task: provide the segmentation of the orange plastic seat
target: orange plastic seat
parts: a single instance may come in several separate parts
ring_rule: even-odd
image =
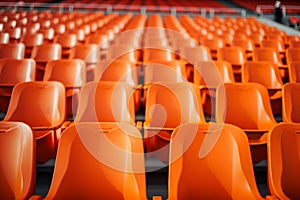
[[[30,58],[31,57],[31,53],[34,46],[40,45],[44,44],[43,43],[44,38],[42,33],[37,33],[35,34],[26,34],[23,36],[22,36],[21,40],[25,45],[25,56],[26,58]]]
[[[27,199],[34,193],[35,187],[35,141],[31,130],[29,126],[23,123],[19,122],[0,122],[0,156],[1,160],[0,167],[1,168],[0,173],[0,195],[2,199]]]
[[[204,113],[208,116],[210,116],[212,120],[214,119],[215,115],[215,93],[217,86],[223,83],[233,83],[235,82],[234,75],[231,64],[229,62],[225,61],[204,61],[196,63],[194,73],[194,84],[198,85],[200,87],[201,93],[201,99],[204,111]]]
[[[201,40],[200,43],[201,44],[209,49],[210,49],[210,53],[212,57],[214,60],[218,60],[219,58],[219,53],[220,49],[224,47],[225,45],[224,41],[220,38],[218,37],[214,37],[216,38],[206,38]]]
[[[256,83],[224,83],[224,85],[220,85],[217,89],[216,94],[216,122],[222,122],[229,123],[237,126],[244,130],[248,136],[251,149],[252,153],[252,159],[254,163],[258,162],[266,158],[266,135],[269,130],[277,124],[273,116],[271,106],[267,89],[263,85]]]
[[[300,83],[288,83],[284,85],[282,89],[282,118],[284,122],[293,123],[300,123],[300,100],[299,102],[300,95],[299,91],[300,87]]]
[[[86,68],[86,72],[87,82],[95,80],[94,79],[95,73],[95,69],[98,61],[100,60],[100,50],[98,46],[94,44],[77,44],[72,50],[70,53],[70,59],[76,59],[74,58],[81,59],[85,62]]]
[[[31,82],[23,82],[16,85],[13,90],[7,113],[3,121],[18,121],[26,123],[32,128],[35,140],[36,140],[36,160],[38,163],[42,163],[54,157],[56,154],[57,143],[61,133],[60,128],[65,119],[65,90],[63,85],[58,82],[44,82],[35,81]]]
[[[139,131],[131,125],[121,124],[116,128],[107,132],[101,129],[101,124],[90,122],[81,122],[67,129],[62,136],[59,144],[55,167],[52,182],[48,193],[45,199],[99,199],[147,199],[146,194],[144,156],[142,142],[142,137]]]
[[[7,33],[2,33],[1,31],[0,36],[0,44],[8,44],[9,42],[9,34]]]
[[[247,61],[247,57],[245,51],[246,50],[241,47],[237,47],[234,46],[230,47],[224,47],[220,49],[220,60],[223,60],[229,62],[232,66],[233,71],[234,73],[236,83],[241,81],[241,71],[243,64]]]
[[[300,199],[300,192],[299,188],[300,182],[300,170],[299,172],[300,164],[299,156],[300,152],[299,150],[300,136],[300,125],[293,123],[281,123],[275,127],[269,132],[268,139],[268,184],[270,192],[272,195],[279,199]]]
[[[203,46],[197,46],[193,47],[184,47],[180,48],[180,53],[179,51],[180,59],[185,66],[187,78],[189,80],[192,82],[194,81],[194,65],[198,62],[204,61],[208,61],[212,60],[212,58],[208,49]]]
[[[232,44],[233,46],[237,46],[242,48],[244,49],[247,56],[247,60],[252,60],[252,54],[254,47],[255,49],[255,44],[253,40],[249,39],[246,39],[234,38]]]
[[[196,123],[201,122],[205,123],[206,121],[203,112],[200,96],[200,92],[197,86],[194,85],[187,82],[180,82],[176,83],[170,82],[157,82],[149,85],[147,92],[147,97],[144,127],[144,143],[145,149],[149,156],[153,156],[164,162],[168,163],[169,144],[172,131],[179,125],[185,123],[192,122]]]
[[[84,85],[80,94],[78,108],[76,117],[74,120],[75,123],[82,122],[100,122],[103,130],[110,130],[116,126],[116,122],[119,122],[131,124],[135,124],[135,114],[133,96],[133,89],[127,84],[123,82],[103,81],[97,82],[90,82]]]
[[[121,59],[110,61],[112,60],[106,60],[98,62],[96,67],[95,74],[95,81],[117,81],[115,82],[121,81],[126,83],[132,87],[135,91],[134,97],[135,105],[135,110],[138,111],[140,106],[141,106],[141,89],[142,89],[138,84],[138,67],[135,66],[127,60]]]
[[[262,47],[260,48],[255,48],[253,52],[253,61],[267,61],[272,62],[278,66],[281,71],[281,77],[285,83],[288,75],[288,70],[287,66],[283,64],[278,52],[274,49],[270,47]]]
[[[22,43],[10,43],[6,44],[0,44],[0,58],[8,58],[23,59],[25,55],[25,45]]]
[[[287,49],[286,52],[286,58],[287,64],[291,64],[293,62],[299,62],[300,60],[300,47],[298,48],[291,48],[291,47]]]
[[[177,199],[263,199],[260,194],[257,187],[254,175],[251,157],[249,147],[249,143],[245,134],[241,129],[235,126],[227,124],[217,124],[213,123],[205,124],[188,123],[180,126],[175,129],[171,137],[170,154],[168,200]]]
[[[54,37],[54,41],[55,43],[59,43],[62,47],[62,58],[69,58],[70,53],[73,47],[74,48],[76,46],[77,42],[77,35],[75,34],[71,34],[67,33],[69,34],[59,35],[58,35]]]
[[[62,48],[60,44],[54,43],[50,43],[52,44],[43,44],[38,46],[34,46],[32,50],[31,57],[32,58],[36,61],[37,66],[36,75],[36,80],[40,81],[43,80],[44,73],[45,69],[45,67],[48,61],[61,59],[62,55]]]
[[[86,74],[85,63],[80,59],[62,59],[58,60],[53,60],[48,62],[45,68],[45,72],[44,76],[43,81],[57,81],[61,82],[65,86],[66,92],[66,112],[67,118],[73,119],[76,114],[77,107],[78,105],[78,101],[80,90],[83,85],[86,81]]]
[[[271,62],[265,61],[249,61],[244,64],[242,74],[242,82],[245,83],[250,82],[254,82],[259,83],[265,86],[268,90],[273,114],[276,115],[281,115],[282,107],[282,99],[281,101],[282,93],[281,91],[283,84],[278,66]]]
[[[181,62],[174,60],[175,61],[156,60],[152,60],[154,61],[144,65],[144,84],[149,84],[153,82],[165,81],[168,82],[185,82],[186,80],[185,69],[181,66]]]
[[[295,61],[293,62],[288,65],[289,77],[289,82],[293,83],[297,83],[300,82],[300,61]]]
[[[172,61],[173,59],[173,55],[170,49],[166,48],[144,48],[143,51],[143,60],[144,64],[151,63],[151,62],[159,60],[164,61]]]
[[[11,58],[2,58],[4,59],[0,59],[0,111],[6,113],[9,104],[12,91],[14,87],[17,83],[23,82],[34,81],[35,79],[35,61],[32,59],[24,59],[20,60]]]

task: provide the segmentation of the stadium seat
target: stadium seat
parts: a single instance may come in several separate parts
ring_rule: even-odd
[[[35,181],[36,177],[35,170],[35,142],[31,128],[27,125],[23,123],[19,122],[0,122],[0,156],[1,160],[0,167],[1,168],[0,173],[0,194],[1,198],[6,199],[27,199],[34,193],[35,187]]]
[[[282,109],[282,98],[281,100],[282,94],[282,87],[283,85],[280,72],[278,66],[271,62],[265,61],[249,61],[244,64],[242,72],[242,82],[244,83],[251,82],[255,82],[264,85],[267,89],[268,91],[271,104],[272,110],[273,115],[281,115]]]
[[[92,81],[94,80],[95,72],[95,70],[97,63],[100,59],[100,50],[98,46],[94,44],[78,44],[71,50],[70,55],[70,59],[81,59],[85,62],[86,68],[86,80],[87,82]]]
[[[80,59],[60,59],[58,60],[53,60],[48,62],[45,68],[45,72],[44,76],[43,81],[57,81],[61,82],[65,86],[66,92],[66,116],[69,120],[69,118],[74,119],[76,112],[78,104],[78,100],[81,87],[85,84],[86,80],[86,72],[85,63]]]
[[[300,123],[300,105],[299,101],[300,95],[299,91],[300,87],[300,83],[288,83],[284,85],[282,91],[282,118],[284,122],[293,123]]]
[[[36,75],[36,80],[38,81],[42,81],[43,79],[45,68],[46,65],[48,61],[61,59],[62,55],[62,48],[60,44],[54,43],[50,43],[52,44],[43,44],[38,46],[34,46],[32,50],[31,57],[32,58],[36,61],[37,66]]]
[[[256,83],[224,83],[224,85],[220,85],[217,89],[216,94],[216,121],[220,123],[224,122],[229,123],[235,125],[239,127],[245,131],[249,139],[250,146],[252,153],[252,159],[254,163],[259,162],[266,158],[266,142],[267,144],[266,136],[267,132],[273,127],[277,124],[273,116],[271,106],[267,89],[263,85]]]
[[[296,199],[300,198],[299,184],[300,176],[300,171],[298,170],[300,166],[299,156],[300,130],[300,125],[293,123],[281,123],[275,127],[269,132],[268,139],[268,184],[270,192],[272,195],[279,199]]]
[[[25,45],[25,58],[29,58],[31,57],[31,53],[34,46],[41,45],[43,44],[43,39],[44,41],[43,34],[41,33],[30,34],[26,33],[28,34],[23,35],[21,39],[21,43],[22,41]]]
[[[106,199],[147,199],[146,192],[144,157],[141,134],[136,128],[131,125],[123,124],[119,124],[118,127],[107,132],[102,130],[100,124],[93,122],[83,122],[76,124],[70,128],[66,129],[60,140],[52,182],[48,193],[45,199],[71,199],[78,198],[91,199],[95,198]]]
[[[76,46],[77,42],[77,35],[75,34],[71,34],[67,33],[69,34],[59,35],[55,36],[54,39],[54,43],[57,43],[61,45],[62,49],[62,58],[64,58],[68,59],[70,55],[71,50]]]
[[[123,82],[103,81],[99,82],[89,82],[83,86],[80,94],[78,107],[76,116],[74,120],[75,123],[84,122],[100,122],[102,129],[108,131],[117,126],[117,122],[130,124],[135,125],[135,119],[134,104],[132,96],[133,90],[130,86]],[[71,124],[67,125],[71,127]]]
[[[185,82],[180,82],[176,83],[172,82],[157,82],[149,85],[147,92],[147,97],[144,127],[144,143],[145,149],[149,157],[153,156],[164,162],[168,163],[169,144],[172,131],[179,125],[185,123],[192,122],[196,123],[201,122],[205,123],[206,121],[204,115],[200,98],[200,91],[195,85]]]
[[[7,33],[0,33],[0,44],[8,44],[9,42],[9,34]]]
[[[0,58],[8,58],[23,59],[25,55],[25,45],[22,43],[10,43],[6,44],[0,44]]]
[[[210,123],[206,124],[188,123],[180,126],[175,129],[171,137],[170,155],[168,199],[234,199],[263,199],[258,190],[255,179],[249,147],[249,143],[245,134],[241,129],[235,126],[227,124],[222,124]]]
[[[300,61],[295,61],[293,62],[288,65],[289,75],[289,82],[293,83],[297,83],[300,82]]]
[[[281,76],[283,80],[283,82],[287,82],[288,74],[288,69],[286,65],[284,65],[279,55],[279,51],[278,53],[274,48],[268,47],[261,47],[259,48],[255,48],[253,52],[253,61],[267,61],[272,62],[278,66],[281,72]]]
[[[65,119],[65,90],[63,85],[58,82],[45,82],[33,81],[31,82],[23,82],[16,85],[13,90],[7,113],[3,121],[18,121],[26,123],[32,128],[35,140],[36,140],[36,159],[37,163],[43,163],[56,156],[57,143],[60,137],[61,132],[60,128]]]
[[[220,49],[220,60],[223,60],[228,62],[232,65],[233,73],[234,71],[235,81],[237,82],[241,82],[241,71],[242,67],[247,60],[246,51],[242,47],[238,47],[233,46],[229,47],[224,47]]]
[[[229,62],[225,61],[203,61],[195,64],[194,77],[194,84],[198,85],[200,87],[201,93],[201,99],[205,115],[211,117],[211,120],[214,120],[215,114],[215,93],[216,89],[220,84],[225,83],[233,83],[235,82],[234,75],[231,64]]]
[[[286,51],[286,60],[288,65],[292,63],[293,62],[299,62],[300,60],[300,48],[295,48],[289,47]]]
[[[247,60],[252,60],[252,56],[253,50],[255,47],[255,42],[254,44],[253,40],[246,38],[248,39],[244,39],[236,38],[236,36],[233,40],[232,44],[233,46],[237,46],[242,48],[244,49],[247,56]]]
[[[21,82],[35,81],[35,61],[32,59],[24,59],[20,60],[11,58],[2,58],[4,59],[0,59],[0,111],[6,113],[9,104],[12,91],[15,85]]]

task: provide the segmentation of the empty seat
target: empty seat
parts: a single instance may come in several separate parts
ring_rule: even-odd
[[[45,72],[44,76],[43,81],[57,81],[61,82],[65,86],[66,92],[66,113],[67,117],[72,119],[75,117],[78,104],[78,100],[81,87],[85,84],[86,80],[86,72],[85,63],[80,59],[60,59],[58,60],[53,60],[48,62],[45,68]]]
[[[300,82],[300,61],[295,61],[293,62],[288,65],[289,77],[289,82],[293,83],[297,83]]]
[[[279,199],[300,199],[300,192],[299,188],[300,182],[300,170],[299,172],[300,164],[299,156],[300,152],[299,150],[300,136],[300,125],[292,123],[281,123],[275,127],[269,132],[268,139],[268,184],[270,192],[272,195]]]
[[[62,49],[61,45],[56,43],[51,43],[53,44],[43,44],[38,46],[34,46],[32,50],[31,57],[31,58],[35,59],[37,65],[36,76],[36,80],[40,81],[43,80],[44,73],[45,69],[45,67],[48,61],[61,59],[62,55]]]
[[[154,156],[164,162],[168,162],[168,153],[171,134],[174,129],[179,125],[185,123],[192,122],[196,123],[201,122],[205,123],[206,121],[204,117],[200,96],[200,92],[197,86],[196,86],[187,82],[172,83],[174,82],[157,82],[149,85],[147,92],[147,97],[144,127],[144,141],[145,149],[149,156]]]
[[[300,123],[300,105],[299,101],[300,95],[299,90],[300,92],[300,83],[288,83],[284,85],[282,89],[282,118],[284,122],[293,123]]]
[[[107,132],[102,130],[98,123],[86,122],[78,123],[67,129],[62,136],[59,144],[55,167],[52,182],[48,193],[45,199],[74,199],[78,198],[91,199],[95,198],[106,199],[147,199],[146,193],[144,158],[141,133],[136,128],[131,125],[121,124],[117,128]]]
[[[70,55],[70,59],[76,59],[74,58],[81,59],[85,62],[86,68],[86,74],[87,80],[88,82],[94,80],[95,72],[95,70],[97,63],[100,59],[100,51],[99,47],[95,44],[78,44],[71,50]]]
[[[28,33],[23,36],[22,36],[21,40],[25,45],[25,56],[26,58],[30,58],[31,57],[31,53],[34,46],[40,45],[44,43],[43,42],[44,38],[42,33],[28,34]]]
[[[253,51],[253,61],[267,61],[272,62],[276,65],[278,66],[281,71],[281,76],[284,82],[286,82],[288,75],[288,70],[287,66],[283,64],[278,52],[274,49],[270,47],[266,47],[262,48],[262,47],[260,48],[255,48]]]
[[[133,95],[133,89],[127,84],[122,82],[104,81],[97,82],[89,82],[83,86],[80,94],[79,101],[76,118],[74,120],[75,123],[82,122],[100,122],[101,126],[103,130],[109,130],[115,127],[117,122],[119,122],[131,124],[135,124],[135,117]]]
[[[293,62],[299,62],[300,60],[300,48],[291,48],[291,47],[287,49],[286,52],[286,58],[287,64],[291,64]]]
[[[77,35],[75,34],[66,34],[62,35],[58,35],[54,37],[54,41],[55,43],[59,43],[62,47],[62,58],[69,58],[70,53],[73,47],[74,48],[76,46],[77,42]]]
[[[252,159],[254,163],[258,162],[266,158],[266,133],[273,127],[277,124],[273,116],[271,106],[267,89],[263,85],[256,83],[224,83],[224,85],[220,85],[217,89],[216,94],[216,122],[222,122],[229,123],[237,126],[243,129],[246,133],[248,137],[252,153]]]
[[[241,129],[235,126],[227,124],[218,124],[212,123],[206,124],[188,123],[180,126],[175,129],[171,137],[170,154],[168,199],[249,199],[263,199],[260,194],[257,187],[254,175],[249,147],[249,143],[245,134]]]
[[[23,59],[25,55],[25,45],[22,43],[10,43],[6,44],[0,44],[0,58],[8,58]]]
[[[265,86],[268,90],[273,114],[276,115],[281,115],[282,107],[281,99],[282,95],[281,89],[282,89],[283,84],[278,66],[276,66],[273,62],[263,61],[248,61],[250,62],[245,62],[242,73],[242,82],[245,83],[250,82],[254,82],[259,83]]]
[[[19,122],[0,122],[0,160],[1,158],[0,166],[1,170],[0,171],[0,195],[2,199],[27,199],[34,193],[35,187],[35,142],[32,131],[29,126],[23,123]]]
[[[7,113],[3,121],[18,121],[26,123],[32,128],[35,140],[36,140],[36,159],[38,163],[42,163],[54,157],[56,154],[57,143],[61,133],[60,128],[65,119],[65,90],[63,85],[58,82],[44,82],[35,81],[31,82],[23,82],[16,85],[13,90]]]
[[[225,61],[203,61],[195,64],[194,77],[194,82],[195,84],[200,86],[201,94],[201,100],[203,105],[204,113],[208,116],[210,116],[212,120],[214,119],[215,115],[215,93],[217,86],[223,83],[233,83],[235,82],[234,75],[231,64],[229,62]]]
[[[17,83],[23,82],[34,81],[35,79],[35,61],[32,59],[21,59],[21,60],[10,58],[2,58],[4,59],[0,59],[0,111],[6,113],[9,104],[12,91],[14,87]]]
[[[223,60],[229,62],[232,66],[236,82],[240,82],[241,80],[241,70],[243,65],[247,60],[247,58],[245,50],[241,47],[237,47],[231,46],[233,47],[224,47],[220,49],[220,60]]]

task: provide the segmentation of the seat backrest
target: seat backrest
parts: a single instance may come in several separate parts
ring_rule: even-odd
[[[274,49],[270,47],[262,47],[258,48],[255,48],[253,51],[253,61],[269,61],[274,63],[278,66],[282,66],[282,63],[279,57],[279,56],[278,52]]]
[[[122,122],[134,124],[135,117],[134,108],[134,101],[132,97],[133,90],[130,86],[123,82],[101,81],[97,82],[90,82],[84,85],[81,91],[79,99],[79,103],[76,117],[74,121],[77,122]]]
[[[43,44],[44,37],[42,33],[28,34],[28,33],[23,36],[22,37],[21,41],[25,44],[26,47],[32,47],[34,46]]]
[[[89,199],[93,198],[108,199],[146,199],[145,180],[144,156],[142,144],[142,138],[140,133],[134,126],[124,124],[108,132],[104,132],[101,128],[100,123],[84,122],[66,129],[60,140],[52,182],[48,193],[45,199],[64,199],[85,198]]]
[[[185,72],[182,68],[182,67],[178,61],[172,61],[158,60],[154,61],[153,59],[153,62],[151,62],[145,65],[144,79],[144,83],[147,84],[153,82],[161,82],[159,81],[168,82],[184,82],[186,81]]]
[[[77,87],[81,87],[86,81],[86,70],[85,63],[80,59],[61,59],[57,60],[52,60],[48,62],[45,69],[45,73],[43,79],[43,81],[58,81],[64,84],[65,87],[70,87],[68,88]]]
[[[145,119],[145,126],[156,127],[174,128],[183,123],[192,122],[205,122],[200,96],[199,88],[195,85],[191,84],[187,82],[178,83],[168,82],[157,82],[149,85],[147,92],[146,110]]]
[[[182,59],[191,64],[194,64],[198,62],[205,61],[211,61],[212,59],[210,55],[210,52],[206,51],[208,50],[204,48],[206,47],[200,46],[196,46],[194,47],[184,47],[180,48],[180,53],[181,59]]]
[[[300,88],[300,83],[288,83],[284,85],[282,89],[282,118],[284,122],[293,123],[300,123],[300,100],[299,102],[300,96],[300,92],[299,94]]]
[[[231,83],[235,82],[234,77],[233,71],[232,67],[230,63],[226,61],[201,61],[203,62],[198,62],[195,64],[194,75],[194,83],[197,85],[212,87],[216,87],[220,84],[224,82],[225,83]]]
[[[72,33],[74,34],[68,34],[58,35],[54,37],[54,41],[55,43],[59,43],[62,47],[63,48],[70,48],[74,47],[77,43],[77,38],[76,34]]]
[[[300,47],[298,48],[291,48],[291,47],[287,49],[286,52],[286,58],[287,64],[292,64],[290,63],[297,61],[295,62],[299,62],[300,60]]]
[[[291,62],[288,66],[289,70],[288,69],[289,73],[289,82],[293,83],[297,83],[300,82],[300,61],[293,61],[295,62]]]
[[[62,48],[60,44],[56,43],[52,43],[50,44],[44,44],[36,46],[34,46],[32,50],[31,57],[32,58],[36,60],[36,62],[46,62],[52,60],[56,60],[61,59],[62,55]]]
[[[244,63],[247,59],[245,52],[245,50],[241,47],[237,47],[231,46],[233,47],[224,47],[220,49],[220,59],[226,61],[227,61],[233,65],[243,65]]]
[[[242,74],[242,82],[245,83],[250,82],[254,82],[259,83],[263,85],[268,89],[279,89],[281,90],[282,85],[283,85],[280,72],[278,66],[276,66],[273,62],[263,61],[246,61],[243,67]]]
[[[280,123],[269,132],[268,139],[268,183],[271,194],[280,199],[299,199],[300,197],[299,184],[300,186],[300,170],[299,172],[300,164],[300,125],[295,123]]]
[[[283,52],[281,53],[285,52],[285,48],[283,43],[284,42],[276,39],[265,39],[267,40],[263,40],[261,43],[261,47],[266,48],[264,47],[269,47],[274,49],[278,52]]]
[[[237,126],[243,129],[266,129],[268,130],[273,127],[276,123],[272,113],[271,106],[267,89],[263,85],[256,83],[224,83],[224,85],[220,85],[217,89],[216,94],[216,122],[222,122],[229,123]]]
[[[5,86],[13,86],[18,83],[20,82],[27,81],[34,81],[35,79],[35,70],[36,64],[34,60],[32,59],[20,59],[22,60],[11,58],[2,58],[4,59],[0,59],[0,85]]]
[[[115,61],[107,60],[99,61],[95,70],[95,81],[120,81],[125,82],[131,86],[134,87],[138,85],[137,68],[133,66],[132,65],[128,60],[124,60],[120,59],[121,60],[113,60]]]
[[[143,61],[145,64],[150,63],[157,60],[168,61],[172,61],[173,59],[172,51],[166,47],[159,47],[155,48],[144,48],[143,51]]]
[[[65,119],[65,88],[61,83],[53,81],[45,82],[33,81],[31,82],[23,82],[19,83],[14,87],[11,98],[7,113],[3,121],[20,121],[25,123],[32,127],[57,127],[61,125]]]
[[[22,43],[10,43],[6,44],[0,44],[0,58],[8,58],[23,59],[25,55],[25,45]]]
[[[257,188],[253,170],[248,139],[245,133],[239,128],[235,126],[227,124],[220,124],[212,123],[204,124],[188,123],[180,126],[175,129],[171,137],[170,150],[170,155],[168,199],[233,199],[262,199]]]
[[[99,47],[95,44],[78,44],[71,50],[70,54],[70,58],[72,59],[76,58],[84,60],[85,63],[88,64],[93,64],[97,63],[100,59],[100,52]]]
[[[1,158],[0,167],[0,194],[1,198],[6,199],[27,199],[34,193],[35,187],[35,142],[32,131],[29,126],[23,123],[19,122],[0,122],[0,160]]]

